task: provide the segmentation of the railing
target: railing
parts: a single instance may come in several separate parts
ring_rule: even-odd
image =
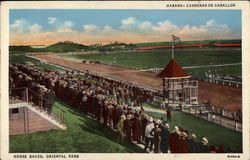
[[[231,80],[229,80],[218,78],[205,78],[204,81],[207,82],[217,84],[228,86],[236,87],[238,88],[242,88],[242,82],[235,81]]]
[[[44,103],[48,104],[53,106],[53,108],[58,110],[58,113],[54,112],[54,114],[51,109],[51,115],[56,119],[62,124],[66,124],[64,122],[64,117],[65,111],[59,107],[58,106],[47,99],[42,96],[44,95],[40,95],[34,91],[29,88],[25,87],[20,87],[18,88],[10,88],[9,90],[10,96],[16,97],[16,96],[20,97],[20,99],[26,102],[32,102],[37,106],[38,106],[40,110],[46,111],[44,108],[45,108]],[[50,113],[48,111],[47,109],[47,112],[49,115]]]
[[[225,116],[224,112],[226,111],[224,110],[223,109],[222,113],[217,113],[210,110],[205,106],[195,106],[197,107],[192,107],[182,108],[181,111],[194,116],[208,121],[224,127],[227,128],[240,132],[242,132],[242,123],[241,119],[237,118],[233,118],[229,116]],[[232,111],[231,113],[233,113]]]

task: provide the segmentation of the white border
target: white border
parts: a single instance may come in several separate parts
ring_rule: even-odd
[[[250,3],[246,1],[235,2],[231,1],[226,2],[224,1],[182,1],[129,1],[86,1],[82,2],[62,1],[56,1],[50,2],[42,1],[24,2],[15,1],[11,2],[2,2],[1,5],[1,73],[1,113],[0,117],[1,123],[1,138],[0,136],[1,144],[1,157],[3,160],[12,159],[14,154],[8,154],[9,147],[8,146],[9,141],[8,134],[9,123],[8,122],[8,63],[9,27],[9,9],[207,9],[242,9],[242,54],[243,52],[242,59],[243,85],[243,104],[243,154],[167,154],[98,154],[91,154],[77,153],[80,157],[79,159],[96,159],[100,160],[119,159],[132,159],[155,160],[178,159],[182,160],[191,159],[193,160],[208,159],[214,160],[231,159],[235,158],[227,158],[228,155],[240,155],[240,159],[245,160],[249,160],[250,140],[249,134],[250,132],[249,126],[250,120],[249,116],[250,114],[250,90],[249,86],[250,74],[249,75],[250,66]],[[183,8],[185,7],[177,8],[166,8],[166,4],[173,4],[178,4],[218,4],[226,4],[235,3],[237,7],[231,8],[224,7],[208,8]],[[24,155],[30,155],[29,153]]]

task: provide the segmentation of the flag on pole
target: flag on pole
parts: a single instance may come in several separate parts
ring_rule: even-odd
[[[178,37],[174,35],[172,35],[172,41],[175,42],[180,42],[181,41],[180,37]]]

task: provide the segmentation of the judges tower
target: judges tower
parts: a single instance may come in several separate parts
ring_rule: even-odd
[[[178,63],[177,63],[173,58],[160,74],[159,72],[158,77],[164,78],[163,79],[163,92],[164,102],[168,104],[168,105],[172,107],[176,107],[180,105],[184,106],[188,106],[196,104],[198,104],[198,81],[196,80],[192,80],[190,75],[186,73]]]

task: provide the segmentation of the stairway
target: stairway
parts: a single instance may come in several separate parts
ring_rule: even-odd
[[[59,120],[59,118],[56,118],[55,115],[52,114],[49,116],[46,111],[39,109],[39,107],[32,104],[33,103],[22,102],[20,103],[18,103],[10,104],[9,108],[11,109],[12,108],[27,107],[27,108],[32,111],[44,119],[53,124],[59,128],[64,130],[68,128],[67,127],[66,125],[61,123]]]

